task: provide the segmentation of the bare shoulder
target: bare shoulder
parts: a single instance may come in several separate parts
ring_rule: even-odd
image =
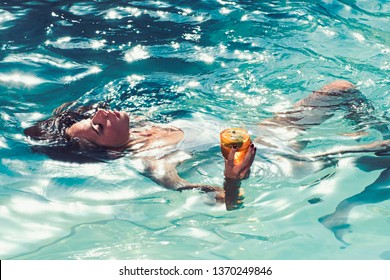
[[[164,125],[153,125],[155,126],[151,126],[151,127],[149,130],[153,135],[163,137],[183,138],[184,136],[184,132],[179,128],[174,126]]]
[[[158,146],[159,145],[167,146],[176,145],[181,142],[184,138],[184,132],[179,128],[172,126],[167,126],[163,125],[165,126],[154,126],[151,128],[153,137],[153,141],[157,142]]]
[[[132,140],[129,144],[128,148],[134,152],[138,153],[143,152],[148,150],[169,148],[176,147],[184,138],[184,132],[179,128],[173,126],[163,125],[153,125],[146,128],[136,129],[132,130],[131,134]]]

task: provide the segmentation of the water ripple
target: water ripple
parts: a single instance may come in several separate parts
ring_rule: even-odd
[[[111,162],[84,165],[59,162],[31,151],[28,140],[23,136],[23,129],[50,115],[52,110],[67,101],[77,100],[82,104],[97,101],[108,101],[113,109],[121,109],[147,120],[164,123],[187,117],[194,111],[218,118],[222,125],[233,124],[245,126],[254,134],[259,121],[291,107],[298,100],[332,80],[343,78],[353,81],[373,104],[376,109],[369,112],[376,120],[364,116],[359,126],[350,123],[342,116],[337,114],[321,126],[309,131],[299,139],[307,142],[309,151],[342,143],[355,144],[381,139],[382,135],[369,129],[365,138],[340,135],[387,122],[386,112],[390,110],[389,69],[389,1],[241,1],[235,0],[191,1],[155,0],[139,1],[15,1],[0,5],[0,87],[2,91],[0,98],[0,222],[3,227],[0,236],[1,256],[5,258],[99,259],[103,258],[144,259],[195,258],[226,259],[249,258],[292,258],[292,248],[303,258],[330,258],[335,255],[348,259],[360,257],[386,258],[388,254],[383,251],[387,204],[358,208],[352,220],[355,231],[347,236],[354,244],[354,250],[339,250],[339,245],[330,232],[318,222],[318,218],[332,212],[342,198],[358,193],[375,180],[378,174],[374,172],[363,173],[356,169],[348,159],[341,160],[338,165],[312,172],[305,168],[293,178],[280,178],[291,170],[291,163],[276,159],[277,165],[255,163],[251,179],[242,182],[245,193],[244,208],[226,213],[224,204],[215,204],[212,196],[194,191],[180,193],[166,190],[138,173],[136,164],[126,157]],[[191,181],[222,186],[223,161],[217,145],[206,152],[196,152],[191,159],[179,167],[180,175]],[[382,245],[368,250],[364,239]],[[371,225],[383,228],[380,236]],[[259,153],[267,156],[270,149],[262,149]],[[200,125],[199,119],[189,119]],[[364,227],[365,236],[359,236]]]

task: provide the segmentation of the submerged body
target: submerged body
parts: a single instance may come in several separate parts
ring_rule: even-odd
[[[219,132],[222,126],[216,121],[193,122],[189,123],[178,120],[168,125],[160,125],[141,123],[136,126],[131,126],[129,115],[125,112],[112,111],[104,108],[95,108],[94,112],[80,120],[75,119],[69,122],[68,126],[62,128],[56,140],[61,139],[72,143],[77,142],[76,156],[97,152],[98,156],[105,152],[111,159],[128,153],[132,158],[142,161],[139,171],[157,183],[169,189],[180,190],[197,188],[207,192],[212,191],[216,192],[217,199],[223,199],[227,194],[226,190],[240,187],[240,181],[248,177],[250,169],[253,163],[252,176],[273,178],[278,177],[292,177],[296,178],[317,172],[328,166],[336,163],[338,154],[370,151],[374,152],[389,149],[389,141],[376,142],[371,144],[343,147],[339,147],[316,154],[308,154],[304,151],[306,143],[298,140],[300,135],[304,134],[307,129],[320,124],[332,117],[336,110],[342,110],[347,118],[354,122],[358,123],[362,112],[359,108],[366,105],[366,100],[353,84],[346,81],[336,81],[312,93],[307,97],[296,103],[292,109],[285,112],[277,113],[274,117],[261,121],[253,132],[256,136],[248,149],[249,151],[241,162],[234,162],[234,156],[237,151],[237,147],[233,147],[225,162],[224,175],[225,179],[224,188],[199,184],[190,183],[179,176],[176,169],[177,165],[190,157],[191,152],[209,148],[219,144]],[[46,127],[55,122],[55,117],[52,123],[48,120],[42,122],[33,127],[26,129],[25,133],[33,138],[42,140],[47,138]],[[60,109],[55,113],[60,116],[64,112]],[[74,152],[74,144],[69,151]],[[89,111],[89,107],[80,111]],[[61,157],[65,152],[60,150]],[[260,152],[256,157],[257,148]],[[204,127],[211,127],[207,131]]]

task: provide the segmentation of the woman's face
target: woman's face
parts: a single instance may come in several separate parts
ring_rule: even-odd
[[[66,134],[72,138],[75,137],[86,140],[94,144],[105,147],[122,147],[126,145],[129,140],[129,116],[126,112],[120,111],[122,112],[99,109],[92,118],[83,120],[74,124],[66,130]]]

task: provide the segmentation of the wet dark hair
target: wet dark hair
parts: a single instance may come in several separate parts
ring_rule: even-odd
[[[90,118],[95,114],[98,109],[108,109],[108,104],[100,102],[91,106],[80,106],[75,108],[75,103],[67,103],[54,110],[52,117],[38,122],[34,125],[25,129],[24,134],[31,140],[30,144],[33,151],[38,153],[45,154],[53,159],[70,162],[87,163],[91,162],[104,161],[118,157],[119,153],[114,151],[110,151],[101,147],[77,138],[70,138],[66,133],[66,129],[70,127],[74,124],[82,120]]]
[[[74,124],[84,119],[90,118],[87,115],[76,112],[69,110],[65,110],[65,111],[55,115],[46,120],[40,121],[33,126],[29,127],[24,130],[25,135],[30,137],[35,140],[45,140],[49,142],[62,142],[68,140],[66,134],[66,129],[70,127]]]

